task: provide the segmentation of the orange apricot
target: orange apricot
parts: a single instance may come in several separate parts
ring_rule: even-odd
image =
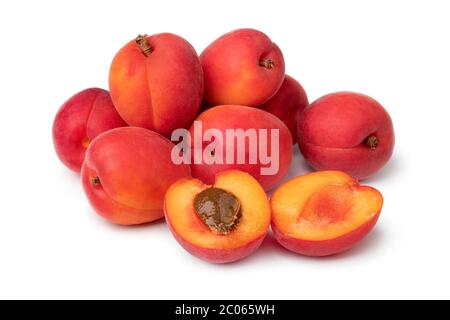
[[[300,254],[310,256],[326,256],[336,254],[348,250],[362,240],[374,227],[379,217],[383,203],[383,196],[375,188],[359,185],[358,181],[343,172],[335,171],[322,171],[301,176],[288,181],[279,187],[274,193],[271,199],[272,217],[272,229],[276,240],[287,249]]]
[[[199,112],[203,96],[203,73],[197,53],[188,41],[176,35],[168,33],[163,33],[150,36],[139,36],[134,40],[125,45],[116,55],[111,65],[109,80],[112,99],[120,115],[129,125],[147,128],[163,135],[169,139],[174,130],[180,128],[188,128]]]

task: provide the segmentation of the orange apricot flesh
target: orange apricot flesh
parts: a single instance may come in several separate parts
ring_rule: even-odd
[[[207,185],[197,179],[182,179],[174,183],[166,192],[164,208],[167,222],[176,239],[188,252],[197,257],[212,263],[227,263],[236,261],[246,257],[255,251],[260,245],[267,234],[270,224],[270,207],[267,196],[258,182],[250,175],[240,171],[231,170],[217,173],[214,185]],[[235,228],[227,234],[219,234],[206,225],[195,210],[194,203],[196,196],[205,190],[212,187],[224,190],[234,195],[239,200],[241,216]]]
[[[287,249],[297,253],[309,256],[324,256],[333,255],[348,250],[362,240],[374,227],[379,217],[383,203],[383,196],[375,188],[359,185],[358,181],[345,173],[337,171],[321,171],[298,177],[286,182],[275,191],[271,199],[272,217],[272,230],[277,241]]]

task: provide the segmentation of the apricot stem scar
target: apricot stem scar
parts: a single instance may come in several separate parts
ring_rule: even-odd
[[[153,52],[153,48],[150,45],[146,37],[148,36],[146,35],[138,35],[138,36],[135,41],[136,41],[136,43],[139,47],[144,55],[147,57]]]
[[[101,183],[100,178],[97,176],[93,177],[92,178],[91,176],[90,181],[93,186],[99,186]]]
[[[231,193],[223,189],[211,187],[204,190],[198,194],[196,196],[194,200],[194,209],[198,216],[202,221],[211,231],[220,235],[226,235],[236,228],[240,221],[242,215],[241,212],[241,208],[239,200]]]
[[[273,60],[269,59],[261,59],[259,62],[259,66],[263,67],[267,69],[274,69],[275,67],[275,62]]]
[[[379,140],[375,135],[370,135],[370,136],[366,138],[364,143],[365,143],[370,149],[375,150],[379,144],[380,141]]]
[[[87,138],[83,139],[82,144],[85,149],[87,149],[89,147],[90,143],[90,142],[89,138],[85,137]]]

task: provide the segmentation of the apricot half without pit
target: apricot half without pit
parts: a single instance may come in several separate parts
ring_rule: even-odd
[[[324,256],[333,255],[350,249],[362,240],[373,228],[377,222],[383,205],[383,197],[375,188],[359,185],[357,180],[343,172],[337,171],[320,171],[295,178],[280,186],[274,193],[271,199],[272,217],[272,228],[275,239],[283,246],[289,250],[306,256]]]

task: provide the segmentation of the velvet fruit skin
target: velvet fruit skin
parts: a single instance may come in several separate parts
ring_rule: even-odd
[[[171,154],[173,143],[159,134],[143,128],[128,127],[115,129],[102,134],[93,140],[87,151],[85,160],[82,170],[82,181],[85,192],[90,203],[97,213],[110,222],[121,225],[133,225],[147,223],[163,218],[163,205],[165,192],[172,183],[182,178],[191,178],[189,165],[176,165],[172,162]]]
[[[211,105],[232,105],[259,106],[273,97],[281,86],[285,76],[285,64],[282,52],[276,44],[266,35],[258,30],[250,29],[239,29],[223,35],[208,46],[200,56],[205,78],[205,99]]]
[[[294,178],[282,184],[273,194],[270,201],[272,213],[272,229],[274,237],[280,245],[293,252],[303,255],[314,257],[321,257],[339,254],[353,248],[370,233],[378,221],[384,201],[380,192],[374,188],[360,185],[356,179],[341,171],[321,171]]]
[[[281,119],[289,129],[293,138],[293,144],[297,144],[297,126],[298,114],[303,112],[306,107],[308,106],[309,102],[306,92],[299,82],[290,76],[286,75],[285,79],[281,87],[274,97],[260,107],[263,110],[271,113]]]
[[[343,171],[358,179],[368,178],[384,167],[392,156],[395,142],[395,135],[392,121],[388,113],[379,102],[365,95],[352,92],[339,92],[327,95],[314,102],[306,108],[304,112],[299,115],[298,130],[299,147],[306,161],[314,168],[320,170],[338,170]]]
[[[324,257],[336,255],[345,252],[349,250],[365,238],[374,228],[379,218],[379,213],[376,217],[368,221],[363,225],[347,234],[335,239],[330,240],[314,241],[302,240],[290,235],[282,233],[276,224],[272,224],[273,236],[280,245],[292,252],[311,257]]]
[[[219,172],[227,170],[239,170],[250,174],[259,182],[266,191],[273,189],[284,178],[288,171],[292,161],[292,137],[289,130],[286,126],[280,119],[268,112],[256,108],[236,105],[224,105],[211,108],[203,112],[195,121],[200,121],[202,124],[203,134],[210,129],[219,130],[224,138],[221,148],[223,152],[224,164],[209,164],[204,161],[198,165],[194,160],[191,166],[192,176],[211,185],[214,181],[215,177]],[[235,139],[234,149],[226,144],[226,133],[228,129],[241,129],[245,131],[252,129],[256,130],[258,134],[258,140],[261,139],[259,133],[259,129],[266,129],[268,134],[267,143],[267,155],[272,155],[272,149],[270,139],[271,130],[276,129],[279,133],[279,150],[278,165],[278,170],[276,174],[272,175],[265,175],[261,174],[261,168],[266,168],[270,165],[263,164],[258,156],[255,164],[251,164],[249,160],[251,153],[248,141],[246,142],[245,157],[245,163],[241,164],[237,163],[231,164],[226,163],[227,150],[233,151],[237,161],[238,147]],[[207,147],[211,142],[205,140],[201,148],[203,153]],[[191,152],[194,157],[197,147],[193,142]],[[190,136],[195,137],[194,125],[190,129]]]
[[[97,88],[90,88],[76,94],[61,106],[54,120],[52,131],[53,141],[55,150],[59,158],[64,165],[75,172],[80,173],[88,145],[97,136],[102,133],[115,128],[127,126],[126,124],[118,114],[113,104],[108,91]]]
[[[116,55],[113,60],[110,69],[109,82],[112,99],[120,115],[129,125],[146,128],[159,133],[169,138],[174,130],[180,128],[188,128],[199,112],[203,96],[203,73],[197,53],[189,42],[177,35],[168,33],[163,33],[150,36],[141,36],[125,45]]]
[[[178,243],[187,251],[194,256],[210,263],[222,264],[235,262],[246,258],[257,250],[267,235],[270,225],[270,207],[267,196],[262,188],[256,180],[248,174],[238,170],[229,170],[218,173],[213,185],[208,185],[197,179],[182,179],[174,183],[166,193],[164,207],[166,220],[171,231]],[[195,211],[194,202],[195,196],[209,187],[220,188],[233,194],[240,202],[242,216],[238,225],[229,235],[219,235],[210,230],[199,217]]]

